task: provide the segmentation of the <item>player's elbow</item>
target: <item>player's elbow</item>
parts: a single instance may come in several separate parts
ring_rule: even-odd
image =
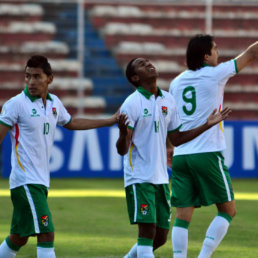
[[[122,156],[124,156],[126,153],[127,152],[117,149],[118,154]]]
[[[181,143],[179,138],[174,138],[169,141],[171,142],[173,146],[177,147],[181,144],[183,143]]]
[[[256,42],[249,47],[247,52],[249,56],[249,59],[252,61],[256,60],[258,57],[258,41]]]
[[[129,149],[127,149],[123,146],[121,146],[117,143],[116,145],[117,151],[119,155],[124,156],[126,153],[127,155],[128,150]]]

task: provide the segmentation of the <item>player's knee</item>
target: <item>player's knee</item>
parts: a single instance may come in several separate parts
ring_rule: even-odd
[[[37,235],[38,242],[54,242],[54,232],[50,232],[48,233],[44,233]]]
[[[11,234],[9,237],[10,241],[14,244],[21,247],[25,245],[26,245],[27,241],[28,241],[28,237],[20,237],[20,236],[15,234]]]
[[[232,218],[236,216],[236,212],[237,214],[235,207],[232,211],[231,218],[232,216]]]
[[[153,223],[138,223],[139,231],[139,235],[137,236],[151,239],[155,239],[154,238],[156,234],[156,225]]]
[[[232,217],[232,218],[236,216],[236,210],[235,206],[234,206],[230,208],[227,213]]]
[[[162,234],[164,235],[160,236],[159,242],[159,246],[160,246],[164,245],[167,241],[167,234]]]
[[[167,237],[169,230],[164,229],[162,230],[157,230],[157,233],[154,240],[153,246],[154,250],[165,244],[167,241]]]

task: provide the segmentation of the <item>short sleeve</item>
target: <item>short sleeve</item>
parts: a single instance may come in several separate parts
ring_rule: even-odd
[[[169,96],[171,97],[171,110],[170,121],[168,125],[168,133],[171,133],[175,131],[180,129],[182,125],[181,121],[179,117],[178,111],[177,109],[175,100],[173,96]]]
[[[222,85],[226,83],[228,79],[237,74],[237,67],[236,60],[232,59],[232,60],[225,62],[221,63],[215,67],[213,72],[215,77],[219,82]]]
[[[174,82],[176,80],[172,80],[169,87],[169,92],[171,95],[175,95],[173,93],[174,86],[173,88]]]
[[[2,110],[0,116],[0,123],[6,126],[13,127],[16,123],[17,125],[19,114],[18,112],[19,108],[19,102],[13,98],[9,100],[3,105]]]
[[[58,98],[59,106],[59,112],[57,124],[61,126],[63,126],[69,123],[72,119],[71,115],[68,112],[60,100]]]
[[[134,129],[135,125],[138,120],[138,107],[136,103],[136,99],[135,98],[133,102],[131,97],[130,99],[126,99],[124,103],[122,105],[120,109],[120,113],[123,114],[125,114],[128,118],[129,123],[128,128],[133,129]]]

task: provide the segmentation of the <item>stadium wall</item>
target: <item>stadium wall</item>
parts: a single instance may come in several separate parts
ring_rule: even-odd
[[[123,176],[123,172],[122,168],[123,164],[122,157],[117,154],[115,146],[119,131],[116,125],[110,128],[103,128],[85,131],[69,131],[59,126],[56,131],[54,145],[50,163],[51,177],[68,178],[66,177],[119,178]],[[224,153],[225,159],[233,178],[258,178],[258,121],[227,121],[225,124],[225,132],[227,144],[227,149]],[[10,152],[11,150],[10,137],[6,137],[3,143],[2,154],[3,169],[2,174],[5,178],[9,177],[11,168],[10,163]]]

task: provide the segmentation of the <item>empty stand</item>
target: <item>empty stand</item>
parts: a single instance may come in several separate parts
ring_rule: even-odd
[[[0,84],[0,104],[10,97],[20,92],[24,86],[24,65],[29,56],[39,53],[48,56],[53,67],[55,78],[54,82],[50,87],[50,91],[60,96],[71,113],[75,115],[78,104],[77,91],[79,85],[85,97],[83,101],[84,111],[99,114],[107,112],[114,112],[134,89],[127,81],[123,72],[127,63],[133,58],[138,56],[145,57],[153,61],[160,71],[159,86],[167,90],[172,79],[185,69],[185,56],[186,46],[189,38],[198,33],[204,33],[205,25],[205,8],[202,4],[168,3],[156,3],[140,4],[97,1],[85,1],[85,29],[84,80],[79,82],[77,78],[79,67],[77,61],[77,4],[70,2],[26,1],[20,2],[0,1]],[[213,32],[216,42],[219,47],[220,61],[228,60],[235,57],[250,44],[257,40],[258,26],[258,6],[254,4],[214,4],[213,9]],[[258,61],[230,80],[225,90],[225,104],[233,108],[231,119],[258,119]]]
[[[85,8],[85,32],[84,39],[85,37],[84,76],[91,79],[93,83],[93,87],[92,92],[93,96],[105,98],[106,107],[103,111],[111,113],[115,112],[128,94],[132,92],[132,88],[124,78],[124,74],[120,65],[114,57],[111,51],[107,47],[104,40],[100,35],[100,32],[93,27],[88,15],[89,15],[87,7]],[[76,58],[77,54],[77,6],[73,4],[60,5],[56,4],[56,6],[51,3],[42,5],[46,11],[44,17],[45,20],[50,21],[56,25],[57,31],[55,39],[59,41],[64,40],[68,45],[70,50],[69,57]],[[67,27],[63,25],[67,23]]]
[[[205,8],[203,5],[193,4],[194,5],[173,3],[169,4],[123,4],[119,3],[107,4],[103,1],[101,4],[87,3],[85,8],[90,9],[90,18],[95,28],[98,29],[105,40],[106,45],[111,49],[119,64],[124,68],[130,59],[138,56],[145,57],[153,61],[159,71],[160,76],[159,83],[162,88],[167,90],[170,82],[173,78],[186,69],[185,62],[185,54],[187,43],[192,36],[199,33],[204,33],[205,23]],[[258,26],[258,6],[254,4],[215,4],[213,7],[213,33],[216,42],[219,47],[220,61],[228,60],[235,57],[249,45],[257,40]],[[229,80],[228,85],[225,90],[225,105],[229,105],[234,110],[230,119],[258,119],[258,61],[251,66],[246,68],[238,75]]]
[[[0,3],[0,13],[1,17],[0,24],[0,82],[1,86],[0,91],[0,105],[2,106],[5,101],[23,90],[24,86],[24,66],[27,60],[31,55],[38,54],[46,55],[51,63],[55,78],[53,83],[50,86],[50,92],[56,94],[61,98],[71,114],[76,114],[78,107],[78,88],[80,87],[85,98],[81,103],[83,107],[83,111],[87,113],[102,114],[106,112],[106,102],[104,98],[92,96],[93,90],[93,81],[86,77],[82,80],[78,80],[79,63],[76,60],[76,22],[77,8],[76,4],[63,4],[61,3],[53,4],[47,9],[42,4],[23,3],[19,2],[13,3],[6,1],[6,3]],[[50,15],[51,19],[46,19],[46,15]]]

